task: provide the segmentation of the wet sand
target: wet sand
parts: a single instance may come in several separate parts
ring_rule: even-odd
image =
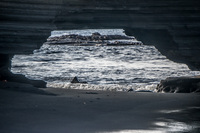
[[[39,93],[41,92],[34,93],[34,88],[30,89],[32,87],[21,84],[21,86],[17,83],[18,89],[14,86],[4,86],[0,91],[0,132],[5,133],[79,133],[142,133],[140,132],[149,133],[182,132],[200,132],[200,95],[192,93],[188,94],[156,93],[141,92],[140,93],[130,92],[95,91],[85,90],[69,90],[50,88],[45,88],[41,89],[49,93]],[[22,91],[25,89],[33,91]],[[49,95],[50,93],[56,94],[54,95]]]

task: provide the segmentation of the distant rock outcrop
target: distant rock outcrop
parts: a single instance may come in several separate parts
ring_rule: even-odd
[[[193,93],[200,92],[200,77],[168,77],[170,78],[166,78],[166,79],[161,81],[159,85],[158,83],[157,89],[156,87],[157,92],[174,93]]]
[[[95,33],[91,33],[93,34],[89,36],[84,36],[75,34],[65,35],[51,37],[51,36],[48,38],[46,44],[55,45],[65,45],[88,46],[92,46],[96,45],[99,46],[101,45],[106,46],[104,45],[111,46],[129,45],[142,45],[142,42],[140,41],[138,41],[133,37],[122,35],[101,35],[100,33],[96,32]]]

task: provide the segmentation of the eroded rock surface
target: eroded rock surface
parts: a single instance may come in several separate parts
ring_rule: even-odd
[[[157,92],[174,93],[191,93],[195,92],[194,93],[198,92],[199,94],[200,90],[200,78],[199,76],[197,77],[170,77],[166,79],[161,81],[159,85],[158,85],[156,89],[157,91]]]

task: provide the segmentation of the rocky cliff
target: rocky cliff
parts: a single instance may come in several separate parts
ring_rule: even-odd
[[[200,70],[200,60],[199,56],[200,50],[200,3],[196,0],[147,0],[149,1],[143,0],[33,0],[1,0],[0,3],[0,53],[1,67],[8,67],[10,57],[15,54],[23,54],[30,53],[35,49],[39,48],[46,40],[52,30],[100,28],[121,28],[125,29],[126,34],[134,36],[145,44],[148,45],[155,45],[161,53],[167,56],[168,58],[177,62],[184,62],[193,70],[197,69]]]

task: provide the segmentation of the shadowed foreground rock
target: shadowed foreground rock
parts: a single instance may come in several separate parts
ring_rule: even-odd
[[[11,72],[5,67],[0,67],[0,81],[6,82],[10,82],[21,83],[30,84],[34,86],[35,87],[43,88],[46,87],[46,83],[45,81],[37,80],[32,80],[27,78],[23,75],[18,74],[14,74]],[[0,87],[2,87],[1,85]]]
[[[200,90],[200,77],[168,77],[170,78],[166,78],[166,79],[161,81],[158,85],[156,89],[157,89],[157,92],[174,93],[194,93],[198,92],[199,94]]]

